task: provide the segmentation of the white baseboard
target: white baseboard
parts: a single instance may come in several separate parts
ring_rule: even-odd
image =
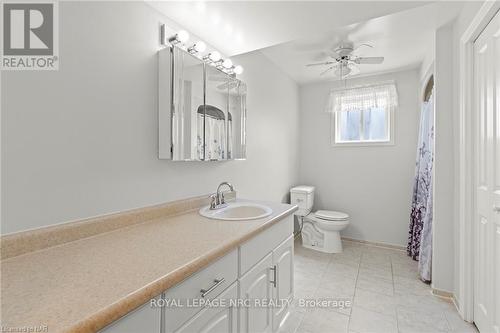
[[[362,240],[346,237],[342,237],[341,236],[342,240],[347,241],[360,243],[372,246],[373,246],[392,249],[396,250],[405,251],[406,247],[404,246],[393,244],[381,242],[376,242],[364,240]]]

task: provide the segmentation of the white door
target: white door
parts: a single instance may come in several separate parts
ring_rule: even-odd
[[[237,294],[237,283],[234,283],[215,300],[213,300],[215,306],[205,308],[177,330],[176,333],[237,333],[237,310],[236,306]],[[222,306],[217,306],[218,303]]]
[[[294,287],[293,274],[294,270],[293,263],[293,251],[294,245],[293,234],[273,251],[273,274],[272,281],[276,281],[273,285],[273,298],[276,305],[273,309],[273,330],[276,332],[288,318],[290,311],[289,306],[288,306],[293,299],[293,285]]]
[[[476,144],[475,148],[476,174],[476,195],[475,246],[474,320],[478,328],[482,333],[493,332],[500,333],[500,14],[498,13],[474,43],[474,54],[476,123]]]
[[[272,323],[271,308],[267,306],[262,306],[264,302],[270,302],[272,295],[272,288],[271,279],[273,278],[272,269],[272,254],[270,253],[243,276],[240,280],[240,299],[250,303],[240,308],[240,328],[239,332],[244,333],[263,333],[272,331]]]

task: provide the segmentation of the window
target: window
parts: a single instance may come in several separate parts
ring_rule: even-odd
[[[346,145],[389,145],[394,143],[393,127],[394,119],[394,111],[397,105],[397,96],[394,82],[332,91],[329,100],[328,111],[332,113],[332,144],[337,146]]]

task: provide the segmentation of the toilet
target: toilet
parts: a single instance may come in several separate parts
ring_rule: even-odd
[[[327,253],[339,253],[343,252],[340,232],[348,226],[349,222],[349,215],[345,213],[337,211],[319,210],[315,212],[311,212],[314,201],[314,194],[315,188],[312,186],[298,186],[290,189],[291,197],[291,204],[298,205],[298,210],[295,214],[298,218],[302,220],[302,231],[301,229],[302,244],[304,247]]]

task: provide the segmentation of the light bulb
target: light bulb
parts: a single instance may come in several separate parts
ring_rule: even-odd
[[[238,65],[234,67],[233,71],[235,74],[239,74],[238,75],[243,73],[244,69],[242,66]]]
[[[183,29],[176,34],[176,40],[180,42],[180,43],[184,43],[188,41],[189,39],[189,33]]]
[[[221,56],[219,52],[215,51],[214,51],[210,53],[209,53],[208,57],[212,62],[216,62],[220,60],[221,58]]]
[[[225,59],[222,64],[223,67],[227,69],[231,68],[232,66],[233,65],[231,60],[229,59]]]

